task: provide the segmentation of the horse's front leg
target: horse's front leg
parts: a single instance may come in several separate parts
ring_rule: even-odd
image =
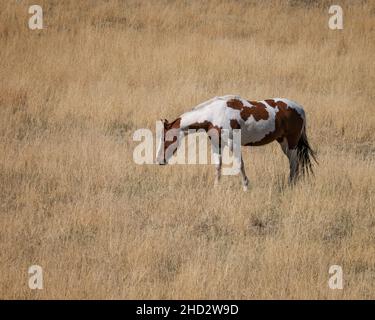
[[[216,152],[212,155],[214,156],[215,170],[215,180],[214,185],[215,187],[219,184],[221,176],[222,161],[222,157],[220,152]]]
[[[241,155],[241,164],[240,173],[242,181],[243,190],[246,191],[248,190],[248,186],[249,182],[248,177],[246,175],[244,164],[242,157]]]
[[[214,185],[215,187],[219,184],[221,176],[222,164],[221,142],[221,130],[211,128],[208,132],[208,136],[211,141],[212,149],[212,159],[215,165],[215,180]]]
[[[243,190],[246,191],[248,190],[248,186],[249,182],[248,178],[246,174],[243,160],[242,153],[240,153],[241,161],[240,170],[240,174],[242,182]],[[229,139],[228,141],[228,145],[231,152],[233,153],[233,139]]]

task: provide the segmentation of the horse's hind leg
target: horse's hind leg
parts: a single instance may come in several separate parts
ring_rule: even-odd
[[[289,156],[288,156],[290,164],[290,175],[289,182],[292,183],[296,182],[299,172],[299,165],[297,153],[297,149],[295,148],[293,149],[289,149]]]
[[[288,139],[284,137],[282,140],[278,141],[284,153],[288,158],[289,159],[290,171],[289,182],[293,184],[296,180],[298,176],[299,169],[299,165],[297,152],[297,148],[290,148],[290,143],[288,143]]]

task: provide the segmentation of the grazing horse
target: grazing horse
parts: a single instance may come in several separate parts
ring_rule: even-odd
[[[189,129],[203,129],[207,132],[213,129],[219,138],[223,129],[233,133],[233,129],[241,129],[241,146],[261,146],[276,140],[280,145],[282,150],[289,159],[290,169],[289,182],[294,183],[300,172],[301,174],[312,172],[311,156],[316,162],[315,154],[309,144],[306,133],[306,117],[303,108],[297,103],[287,99],[279,98],[268,99],[260,101],[249,101],[235,95],[228,95],[211,99],[197,106],[190,111],[183,114],[171,123],[163,119],[164,130],[157,153],[157,163],[165,165],[178,147],[177,136],[187,134]],[[221,174],[221,165],[222,165],[220,148],[216,148],[217,155],[215,185],[219,182]],[[244,190],[248,188],[248,179],[246,175],[243,161],[241,156],[240,173]],[[179,133],[172,139],[166,139],[167,134],[172,130]],[[210,136],[212,145],[220,143],[220,139],[215,141]]]

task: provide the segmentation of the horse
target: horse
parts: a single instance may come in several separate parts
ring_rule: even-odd
[[[186,135],[190,129],[202,129],[207,132],[212,131],[216,132],[218,139],[212,139],[210,134],[211,144],[216,147],[214,152],[217,160],[215,164],[216,169],[215,180],[215,186],[219,183],[222,168],[221,149],[217,147],[220,143],[221,132],[225,129],[231,133],[236,129],[240,129],[241,146],[262,146],[277,140],[283,152],[288,157],[290,170],[289,183],[294,184],[300,175],[313,173],[312,159],[316,162],[316,156],[309,143],[306,132],[306,116],[303,107],[294,101],[283,98],[276,98],[254,101],[244,99],[237,95],[227,95],[213,98],[198,105],[171,122],[166,119],[162,120],[164,131],[161,137],[157,153],[156,163],[161,165],[166,164],[178,147],[178,137]],[[247,191],[249,182],[245,170],[244,163],[241,156],[240,173],[243,189]],[[172,131],[178,134],[173,134],[173,139],[166,138]],[[230,139],[234,136],[230,134]]]

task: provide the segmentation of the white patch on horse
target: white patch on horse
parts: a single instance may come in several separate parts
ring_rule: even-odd
[[[214,126],[222,128],[225,123],[224,110],[226,106],[226,100],[216,97],[203,103],[197,106],[190,111],[185,113],[181,116],[181,128],[183,129],[195,123],[203,123],[206,121],[210,122]]]

